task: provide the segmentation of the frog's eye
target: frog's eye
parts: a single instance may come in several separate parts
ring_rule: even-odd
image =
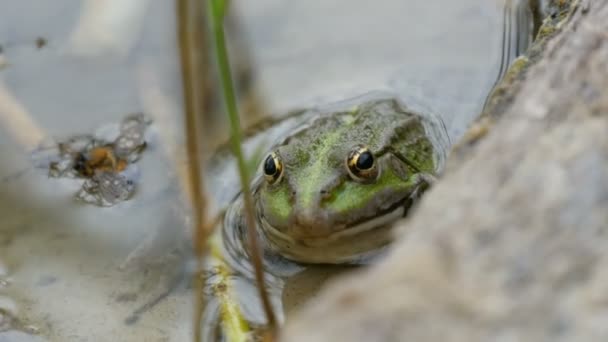
[[[346,166],[351,178],[357,181],[364,182],[372,181],[378,177],[378,171],[377,164],[373,154],[367,147],[361,146],[357,146],[348,154],[346,161]]]
[[[266,180],[269,184],[273,184],[278,182],[282,176],[283,170],[283,165],[279,156],[275,152],[271,152],[265,160],[263,166],[263,170]]]

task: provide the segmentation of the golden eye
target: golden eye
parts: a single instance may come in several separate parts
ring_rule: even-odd
[[[347,170],[352,178],[357,181],[364,182],[369,182],[375,180],[378,175],[378,167],[373,153],[366,147],[359,145],[354,148],[348,155],[346,161]]]
[[[271,152],[267,157],[264,162],[263,167],[263,171],[266,179],[269,184],[273,184],[278,182],[282,176],[283,170],[283,165],[279,156],[275,152]]]

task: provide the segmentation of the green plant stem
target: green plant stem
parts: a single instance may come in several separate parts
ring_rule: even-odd
[[[265,287],[263,266],[256,228],[256,222],[254,216],[253,200],[250,192],[248,171],[245,159],[242,152],[241,146],[242,136],[238,112],[236,99],[225,41],[223,22],[226,3],[221,0],[208,0],[209,10],[215,44],[215,50],[226,108],[229,116],[231,131],[231,142],[232,148],[237,160],[244,202],[249,250],[249,254],[254,267],[257,286],[266,316],[268,325],[271,330],[276,329],[276,320],[268,294]]]

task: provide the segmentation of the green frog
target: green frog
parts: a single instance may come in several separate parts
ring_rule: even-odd
[[[433,182],[443,165],[448,144],[447,134],[441,121],[433,116],[420,114],[409,109],[394,97],[367,96],[324,108],[302,111],[288,117],[292,122],[276,132],[267,129],[263,135],[270,135],[274,141],[265,140],[268,153],[262,157],[259,168],[251,187],[254,200],[259,233],[267,253],[275,254],[298,263],[332,264],[357,263],[383,249],[391,240],[390,224],[404,216],[420,196]],[[238,197],[228,209],[223,230],[237,229],[236,237],[245,233],[242,205]]]
[[[282,296],[286,281],[312,264],[366,264],[382,253],[391,240],[391,224],[405,216],[442,169],[449,143],[446,130],[440,119],[429,114],[421,114],[407,107],[394,96],[383,93],[371,93],[364,96],[327,106],[294,112],[269,124],[262,124],[257,133],[249,134],[244,144],[245,155],[258,161],[257,171],[251,184],[256,216],[256,231],[262,246],[267,291],[280,321],[284,319]],[[255,328],[265,324],[246,247],[247,233],[242,197],[237,180],[235,160],[227,150],[215,155],[208,164],[206,180],[218,208],[227,207],[221,232],[222,258],[234,272],[230,280],[244,318]],[[221,310],[219,301],[211,296],[206,303],[206,321],[203,325],[207,340],[223,340],[216,335]],[[211,271],[207,286],[211,288],[218,280]]]
[[[256,229],[262,246],[265,271],[265,284],[280,321],[283,321],[282,295],[286,279],[314,264],[365,264],[382,252],[391,240],[391,224],[406,215],[424,191],[428,189],[443,166],[449,142],[442,121],[432,115],[419,113],[407,107],[396,98],[383,93],[371,93],[364,96],[321,107],[295,111],[280,119],[264,122],[248,133],[243,145],[246,157],[255,161],[257,171],[251,183],[256,215]],[[205,182],[215,205],[210,214],[224,213],[222,228],[215,237],[221,242],[221,258],[211,258],[205,287],[212,293],[220,280],[215,265],[225,263],[230,269],[230,283],[245,319],[253,326],[263,326],[265,322],[253,278],[253,270],[246,247],[247,231],[235,160],[226,146],[220,149],[207,163]],[[209,296],[206,301],[204,329],[206,340],[222,340],[215,335],[221,319],[221,304],[215,296]],[[137,310],[133,317],[137,317],[144,310]]]

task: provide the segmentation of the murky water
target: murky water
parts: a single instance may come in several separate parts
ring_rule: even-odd
[[[182,286],[133,320],[133,313],[171,287],[184,268],[180,254],[183,229],[172,203],[179,203],[170,181],[173,167],[153,130],[150,147],[139,162],[142,174],[140,187],[134,199],[109,208],[76,205],[72,196],[81,184],[71,179],[48,179],[44,171],[32,168],[24,141],[34,132],[24,132],[19,144],[4,121],[0,131],[0,178],[26,170],[0,184],[0,341],[88,341],[109,340],[132,341],[184,341],[191,335],[192,290]],[[481,0],[381,1],[352,0],[287,2],[274,0],[242,0],[234,2],[251,48],[258,79],[255,84],[264,94],[271,113],[278,115],[286,110],[339,100],[370,91],[387,89],[400,94],[411,106],[440,114],[453,140],[457,139],[480,109],[497,72],[501,54],[502,2]],[[140,0],[107,9],[97,1],[58,0],[50,2],[0,0],[0,47],[4,67],[0,67],[0,83],[49,137],[60,137],[91,132],[107,123],[119,122],[126,114],[136,112],[162,112],[167,121],[157,125],[156,132],[174,124],[180,133],[180,86],[172,1]],[[109,23],[114,30],[97,32],[79,18],[90,7],[100,24]],[[132,252],[144,241],[151,241],[144,261]],[[171,142],[178,146],[184,139],[176,132]],[[291,292],[310,292],[308,284]],[[293,295],[286,302],[297,303],[300,297]],[[0,111],[7,111],[6,101]]]

